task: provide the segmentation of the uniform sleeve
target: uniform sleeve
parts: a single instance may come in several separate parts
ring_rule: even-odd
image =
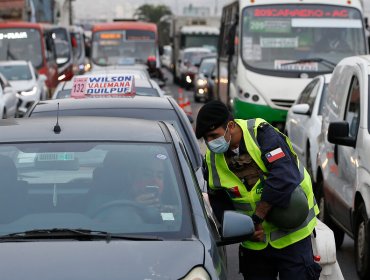
[[[262,194],[261,200],[266,202],[274,206],[287,207],[290,199],[290,196],[295,187],[299,185],[302,179],[293,154],[291,152],[283,136],[279,133],[270,125],[264,125],[258,128],[257,139],[260,146],[262,159],[268,171],[267,177],[264,182],[264,186]]]

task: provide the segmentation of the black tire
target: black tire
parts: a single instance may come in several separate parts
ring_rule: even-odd
[[[366,211],[365,205],[362,203],[358,208],[357,214],[355,218],[355,245],[354,243],[355,249],[355,259],[356,269],[359,277],[363,280],[370,279],[370,253],[369,234],[368,230],[367,225],[369,218]]]
[[[320,211],[318,218],[324,223],[333,231],[335,239],[336,248],[338,249],[342,246],[344,239],[344,231],[336,225],[334,221],[330,218],[325,200],[325,197],[323,189],[323,180],[318,178],[318,182],[316,184],[316,190],[315,195]]]

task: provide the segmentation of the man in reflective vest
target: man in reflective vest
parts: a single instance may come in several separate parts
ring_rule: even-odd
[[[205,159],[205,176],[208,182],[209,195],[211,204],[217,216],[221,219],[223,211],[231,207],[252,217],[255,225],[255,233],[251,239],[243,242],[239,250],[239,268],[245,279],[276,279],[279,274],[279,280],[312,279],[319,279],[321,267],[314,261],[310,236],[316,224],[316,216],[319,212],[313,193],[310,177],[298,159],[288,138],[262,119],[254,119],[246,120],[234,119],[224,104],[218,101],[211,101],[203,106],[199,111],[196,124],[196,135],[198,139],[204,138],[207,148]],[[291,194],[299,187],[307,197],[308,214],[303,223],[293,228],[280,228],[267,218],[270,210],[275,208],[286,208],[290,202]]]

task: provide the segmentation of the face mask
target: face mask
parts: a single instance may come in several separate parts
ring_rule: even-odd
[[[224,135],[217,138],[208,142],[207,143],[208,148],[213,152],[219,154],[223,153],[227,151],[229,147],[231,139],[227,142],[225,138],[226,133],[228,128],[227,128]]]

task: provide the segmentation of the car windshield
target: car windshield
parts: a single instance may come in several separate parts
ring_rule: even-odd
[[[332,72],[333,66],[343,58],[349,56],[365,54],[366,50],[365,35],[363,29],[363,23],[360,11],[354,8],[340,7],[333,5],[305,5],[279,4],[250,7],[244,9],[242,19],[241,56],[247,67],[251,67],[258,71],[267,71],[271,74],[284,76],[291,72]],[[296,62],[303,59],[304,61]]]
[[[28,143],[6,145],[0,145],[0,173],[2,180],[0,191],[0,235],[26,231],[58,228],[69,229],[87,229],[118,234],[153,235],[164,239],[191,238],[192,230],[189,207],[177,159],[170,144],[150,143],[60,142]]]
[[[35,29],[27,28],[4,28],[0,30],[0,59],[5,61],[10,60],[22,60],[31,61],[34,67],[39,68],[43,65],[43,53],[41,45],[42,39],[39,31]]]
[[[186,63],[190,63],[191,65],[195,65],[200,63],[201,60],[204,56],[209,55],[209,52],[204,52],[198,51],[200,52],[185,52],[184,55],[184,62]]]
[[[199,73],[202,73],[207,75],[211,75],[211,73],[212,73],[216,63],[216,60],[214,59],[203,59],[200,65],[199,69]]]
[[[150,31],[136,30],[118,30],[114,31],[94,32],[93,39],[93,44],[92,59],[94,63],[104,66],[107,65],[121,65],[137,63],[147,63],[148,57],[152,56],[156,57],[157,53],[155,38],[155,33]]]
[[[32,74],[28,65],[0,65],[0,73],[1,73],[10,81],[28,80],[32,80]]]

